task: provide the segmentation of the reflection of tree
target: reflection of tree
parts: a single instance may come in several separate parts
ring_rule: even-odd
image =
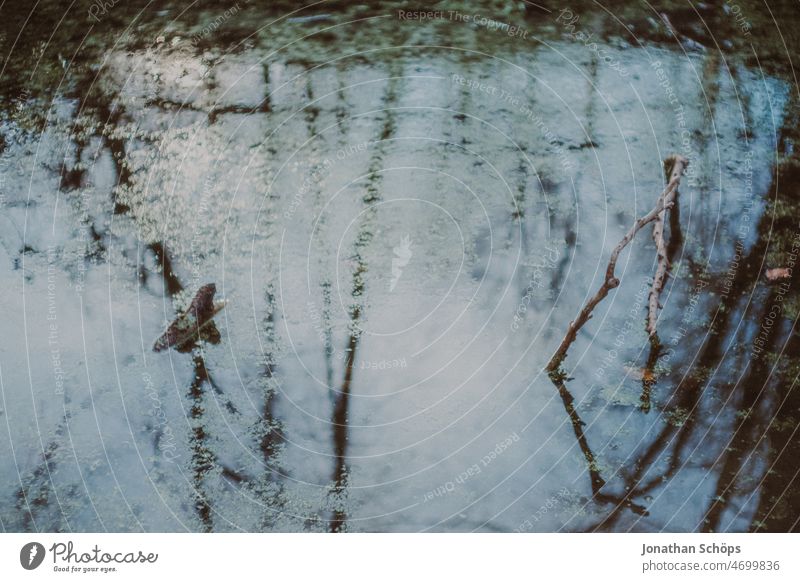
[[[343,531],[346,521],[346,512],[344,506],[344,496],[347,486],[347,465],[348,423],[349,401],[352,382],[354,361],[360,336],[360,332],[358,328],[362,307],[356,304],[351,307],[351,315],[350,332],[345,355],[345,367],[344,376],[341,387],[336,397],[332,418],[333,432],[333,443],[335,462],[332,493],[334,497],[334,505],[333,514],[329,528],[334,533]],[[366,271],[366,267],[359,255],[357,259],[358,266],[353,276],[353,295],[354,299],[361,297],[364,288],[363,277]]]
[[[767,471],[758,488],[759,501],[750,530],[755,531],[782,532],[800,532],[800,469],[797,460],[800,456],[798,413],[800,409],[800,391],[798,387],[798,369],[791,362],[797,362],[800,357],[800,340],[793,326],[794,333],[790,332],[783,346],[783,357],[791,363],[782,363],[774,375],[774,380],[771,385],[772,390],[771,413],[760,425],[764,429],[760,437],[768,442],[766,465]]]
[[[704,424],[699,413],[705,408],[701,400],[703,389],[710,377],[709,371],[719,367],[725,355],[722,350],[723,338],[728,337],[735,306],[756,283],[757,270],[741,268],[736,271],[732,286],[712,315],[713,328],[694,363],[693,370],[685,380],[679,383],[666,405],[673,412],[681,411],[687,416],[677,422],[668,422],[659,432],[648,447],[620,471],[627,491],[610,513],[591,529],[612,529],[624,508],[638,507],[633,500],[649,493],[665,484],[687,465],[692,452],[686,450],[696,442],[693,436]],[[762,358],[756,358],[747,376],[733,387],[738,393],[729,400],[738,403],[739,411],[733,434],[717,463],[709,469],[719,468],[720,474],[716,488],[716,494],[706,512],[703,528],[712,532],[720,528],[723,511],[730,505],[733,490],[753,494],[756,485],[751,475],[742,476],[746,466],[755,471],[754,455],[762,445],[764,427],[768,424],[769,416],[762,392],[762,378],[769,372]],[[550,371],[560,393],[588,467],[595,499],[605,483],[597,467],[596,459],[583,433],[581,421],[574,409],[571,396],[564,387],[565,376],[557,370],[567,350],[562,348],[551,361]],[[654,383],[654,368],[663,351],[660,342],[652,342],[643,379],[642,407],[646,412],[650,406],[650,392]],[[742,265],[759,264],[766,251],[769,224],[765,215],[760,226],[761,236],[745,258],[740,261]],[[775,304],[777,291],[774,287],[769,294],[760,316],[765,318],[770,305]],[[583,311],[572,328],[579,327],[589,318]],[[668,460],[663,468],[656,468],[656,463],[664,457]],[[773,335],[768,346],[774,347],[777,338]],[[706,425],[706,437],[712,428]],[[566,341],[567,349],[572,342]]]
[[[751,513],[749,506],[755,494],[760,494],[760,502],[753,518],[752,530],[791,531],[797,527],[796,512],[786,511],[791,507],[798,507],[798,488],[793,483],[798,474],[796,447],[786,426],[796,426],[792,407],[785,404],[799,401],[789,382],[790,372],[786,365],[797,352],[797,338],[791,331],[782,333],[785,328],[780,321],[788,315],[785,308],[797,296],[795,268],[791,280],[770,286],[764,300],[752,303],[761,309],[748,318],[757,324],[755,334],[759,339],[758,350],[754,350],[753,337],[748,342],[749,365],[747,374],[737,382],[731,400],[736,406],[736,418],[732,433],[715,465],[719,472],[715,491],[699,527],[706,531],[723,531],[730,525],[722,521],[725,511],[730,510],[749,518]],[[792,252],[798,211],[795,201],[787,196],[787,189],[800,182],[797,157],[791,155],[777,165],[767,197],[771,201],[759,225],[759,242],[740,265],[756,265],[766,258],[768,268],[770,257],[786,261]],[[797,102],[793,100],[781,131],[781,145],[797,138]],[[738,291],[748,294],[758,287],[758,270],[739,268],[746,285]],[[779,319],[767,325],[776,308],[781,308]]]
[[[763,370],[759,376],[756,369],[751,370],[752,379],[769,390],[766,395],[760,395],[761,405],[757,407],[761,417],[753,419],[759,441],[766,441],[767,456],[764,476],[758,485],[759,502],[751,525],[752,531],[793,532],[800,530],[800,467],[797,460],[800,456],[800,440],[798,436],[798,412],[800,408],[800,391],[797,387],[800,352],[800,337],[797,332],[799,267],[795,265],[791,279],[785,281],[789,291],[782,301],[781,317],[791,321],[791,326],[774,323],[770,340],[773,350],[765,349],[763,355],[753,364]],[[771,228],[761,227],[760,237],[770,239],[770,253],[766,256],[777,262],[766,266],[781,266],[777,261],[788,261],[792,253],[796,254],[797,217],[800,213],[796,196],[790,194],[800,183],[800,155],[787,144],[796,143],[800,137],[800,104],[794,92],[791,97],[779,141],[780,162],[776,167],[771,197],[776,202],[764,215],[773,214],[774,223]],[[755,444],[741,439],[736,445]],[[775,299],[776,290],[773,286],[769,294]],[[766,401],[767,411],[762,410]]]
[[[75,111],[66,132],[61,133],[62,127],[57,123],[50,125],[38,117],[42,109],[37,103],[44,103],[56,88],[65,86],[65,71],[54,58],[48,59],[40,54],[44,61],[34,77],[27,71],[15,68],[25,59],[11,59],[4,70],[1,86],[4,99],[21,90],[19,109],[29,117],[14,120],[24,130],[34,126],[40,134],[39,139],[44,140],[45,131],[52,132],[54,145],[63,142],[62,162],[56,168],[44,166],[57,178],[58,187],[65,200],[74,207],[78,221],[70,227],[85,230],[88,236],[79,261],[105,261],[105,240],[111,236],[109,228],[85,206],[85,202],[77,195],[86,188],[86,168],[92,161],[87,150],[93,139],[104,143],[115,166],[118,185],[126,183],[131,178],[124,163],[125,147],[122,139],[110,137],[109,129],[115,129],[123,116],[123,109],[113,104],[113,97],[102,94],[94,84],[95,74],[78,63],[72,68],[74,86],[68,94],[74,99]],[[17,509],[22,517],[21,530],[67,531],[71,530],[70,515],[82,488],[95,515],[100,519],[91,497],[75,450],[71,451],[83,486],[68,483],[58,488],[54,476],[59,473],[64,474],[63,458],[69,453],[64,442],[72,446],[70,428],[71,414],[70,397],[65,395],[63,416],[48,441],[41,440],[41,458],[27,477],[20,475],[20,488],[16,491]],[[38,26],[54,25],[52,40],[61,37],[65,27],[58,28],[57,21],[48,20],[53,16],[52,7],[46,5],[41,8],[35,26],[19,26],[19,32],[22,37],[39,34]],[[163,246],[157,243],[150,246],[165,276],[165,281],[172,294],[182,289],[176,278],[173,282],[169,256]],[[162,434],[160,428],[153,430],[154,447],[157,451]],[[4,9],[3,29],[19,15],[14,10],[12,19]],[[25,245],[22,252],[38,252]],[[50,432],[41,426],[41,433]],[[17,88],[9,91],[10,84]],[[26,87],[25,78],[31,83]]]
[[[567,389],[562,378],[551,374],[551,378],[558,389],[562,402],[570,420],[575,436],[586,462],[589,474],[593,499],[598,502],[607,503],[615,503],[619,507],[626,507],[638,515],[647,515],[646,508],[632,501],[632,498],[616,496],[602,490],[606,483],[603,477],[595,455],[589,445],[583,428],[586,424],[580,417],[575,408],[573,396]]]
[[[20,531],[70,531],[68,516],[64,510],[53,480],[52,475],[56,468],[56,460],[60,452],[59,443],[63,441],[66,432],[67,416],[54,432],[54,437],[46,446],[42,443],[42,460],[26,478],[20,477],[20,486],[16,492],[16,507],[22,518]],[[47,515],[52,510],[58,511],[56,515]],[[55,502],[55,508],[51,503],[51,497]],[[44,525],[48,519],[50,523]]]
[[[191,453],[190,466],[192,477],[193,504],[204,532],[213,531],[212,509],[204,484],[207,476],[217,465],[215,456],[207,446],[208,433],[205,426],[205,415],[204,400],[206,385],[215,386],[209,374],[201,351],[195,351],[192,358],[193,368],[193,376],[188,392],[191,403],[189,414],[189,424],[191,429],[189,440]],[[160,243],[154,243],[151,247],[155,255],[163,277],[165,286],[170,294],[176,294],[183,290],[183,285],[175,274],[166,248]],[[194,344],[186,348],[192,350]]]
[[[723,363],[723,339],[727,337],[735,312],[733,308],[741,295],[753,281],[754,275],[750,269],[739,269],[730,293],[723,295],[712,316],[713,327],[685,379],[678,382],[674,392],[663,406],[668,415],[678,413],[683,417],[677,421],[668,421],[647,447],[620,471],[626,490],[625,499],[633,499],[647,495],[668,482],[686,465],[690,456],[685,450],[692,445],[695,432],[705,425],[702,419],[703,404],[701,399],[703,390],[711,376],[710,371],[717,369]],[[598,524],[590,529],[610,530],[620,516],[620,510],[622,506],[618,506]],[[758,243],[752,250],[749,257],[753,261],[763,253],[763,247]],[[656,463],[663,458],[669,459],[661,470],[656,470]],[[707,432],[711,429],[705,424]]]
[[[260,380],[262,391],[262,406],[261,415],[255,423],[253,430],[264,467],[259,478],[253,479],[251,484],[260,500],[260,504],[264,509],[259,527],[260,531],[268,531],[275,522],[276,514],[284,507],[285,491],[282,479],[284,472],[278,463],[284,442],[284,429],[283,424],[276,414],[276,405],[280,384],[277,374],[277,364],[274,352],[276,341],[276,302],[272,285],[268,285],[265,293],[267,314],[264,319],[265,336],[264,340],[265,348],[262,378]]]
[[[724,530],[721,523],[723,511],[733,502],[734,490],[741,495],[743,488],[752,494],[758,486],[756,453],[765,448],[762,436],[770,419],[766,391],[769,384],[769,367],[762,357],[754,356],[746,376],[736,383],[736,421],[733,426],[733,433],[711,471],[718,468],[719,476],[714,495],[708,508],[701,526],[704,531],[712,532]],[[776,300],[778,288],[773,288],[763,305],[761,316],[757,321],[762,321]],[[774,349],[777,338],[777,334],[771,332],[767,339],[767,349]],[[742,474],[746,467],[750,469],[748,474]]]
[[[798,501],[797,459],[800,455],[796,429],[800,398],[792,380],[798,369],[788,359],[800,357],[800,337],[776,324],[763,357],[754,358],[744,377],[730,389],[729,402],[737,407],[739,415],[731,420],[729,438],[715,438],[721,455],[709,470],[716,481],[701,527],[710,530],[725,529],[727,514],[758,502],[756,529],[785,531],[796,527]],[[284,443],[283,426],[278,415],[279,384],[274,331],[276,314],[273,290],[267,286],[266,347],[258,374],[257,413],[247,419],[254,455],[264,464],[260,474],[224,465],[222,452],[215,449],[215,426],[208,414],[215,402],[234,417],[240,414],[213,379],[214,368],[193,344],[191,357],[178,356],[194,376],[183,380],[182,399],[189,401],[189,472],[195,492],[194,512],[206,531],[219,525],[214,518],[217,474],[230,486],[253,493],[266,509],[258,527],[269,530],[274,524],[272,517],[282,506],[283,481],[279,458]],[[712,371],[726,363],[725,343],[733,334],[741,299],[756,282],[756,273],[742,265],[730,293],[722,296],[720,308],[713,312],[713,332],[699,349],[688,378],[678,383],[666,404],[667,412],[682,410],[689,414],[683,421],[654,429],[653,439],[619,473],[629,491],[616,497],[604,490],[614,483],[609,472],[604,475],[598,460],[603,450],[591,447],[583,421],[564,375],[552,377],[588,468],[593,499],[617,506],[596,528],[611,529],[627,508],[639,516],[646,513],[638,498],[662,487],[689,463],[699,436],[712,430],[704,414],[712,404],[703,395]],[[136,220],[125,203],[115,197],[122,187],[136,187],[130,164],[132,144],[118,131],[132,119],[119,103],[91,87],[95,72],[83,74],[71,63],[69,99],[76,98],[76,124],[64,141],[74,147],[73,163],[51,168],[62,192],[71,193],[86,188],[86,154],[95,140],[110,154],[117,187],[110,192],[108,213],[116,216],[90,217],[85,225],[95,250],[82,258],[101,261],[113,240],[112,221]],[[15,503],[24,530],[64,530],[73,526],[70,512],[81,489],[77,479],[58,487],[58,470],[64,480],[70,452],[67,444],[70,416],[66,411],[54,427],[42,427],[43,441],[37,444],[37,462],[20,477]],[[342,531],[348,523],[343,499],[347,492],[348,420],[356,354],[359,346],[358,323],[364,315],[363,286],[367,265],[363,254],[357,254],[343,376],[335,379],[330,349],[325,350],[328,388],[338,387],[332,408],[333,489],[339,495],[330,530]],[[5,102],[13,102],[30,89],[43,102],[67,75],[55,57],[41,59],[36,48],[23,59],[9,61],[1,86]],[[59,26],[61,13],[55,3],[44,2],[32,20],[37,28],[25,24],[29,8],[11,5],[2,28],[8,41],[19,31],[18,45],[35,47],[41,30],[55,33],[47,53],[56,52],[71,44],[69,27]],[[161,278],[169,298],[185,290],[176,273],[185,267],[166,244],[158,241],[146,244],[158,267],[152,270],[140,265],[140,285],[147,286],[148,278]],[[196,105],[157,98],[146,101],[146,117],[155,110],[164,115],[179,108],[208,115],[202,121],[213,124],[229,114],[270,113],[269,100],[255,108],[231,105],[204,110]],[[652,345],[643,376],[642,409],[660,409],[655,393],[655,368],[665,355],[664,346]],[[712,117],[719,98],[719,83],[712,80],[719,72],[720,59],[712,54],[704,61],[702,81]],[[669,214],[672,235],[666,252],[671,259],[680,248],[678,205]],[[518,169],[517,201],[521,209],[525,204],[525,186],[531,176],[521,154]],[[327,111],[308,106],[304,112],[310,135],[316,135]],[[795,187],[800,181],[795,159],[781,165],[781,183]],[[777,289],[772,287],[749,319],[763,320],[776,297]],[[591,147],[597,100],[589,100],[586,112],[589,140],[578,148]],[[761,241],[740,263],[756,266],[768,249]],[[799,215],[795,206],[772,227],[780,233],[796,227],[789,217]],[[563,217],[563,234],[569,248],[575,244],[574,219]],[[380,198],[380,183],[370,180],[364,202],[369,205]],[[569,258],[566,253],[553,273],[553,288],[559,288]],[[335,118],[343,122],[356,104],[340,101]],[[751,480],[762,468],[754,459],[766,456],[769,468],[760,484]],[[394,134],[391,112],[377,136],[386,140]],[[115,25],[128,19],[121,4],[105,23]],[[330,283],[323,283],[324,314],[330,314]],[[796,118],[791,119],[783,133],[797,143]],[[707,166],[713,166],[713,147],[699,149]],[[775,370],[778,380],[764,380],[772,370],[778,348],[784,348]],[[307,100],[313,100],[311,75],[306,67]],[[383,159],[374,158],[369,172],[383,170]],[[597,78],[598,59],[592,55],[590,77]],[[770,244],[785,253],[788,249],[785,239]],[[203,48],[218,48],[213,38],[203,38]],[[770,235],[764,216],[759,241]],[[332,346],[330,325],[325,324],[326,346]],[[157,451],[161,432],[156,428],[151,434]],[[341,130],[342,145],[356,133]],[[701,231],[709,235],[717,225],[708,222]],[[397,105],[390,90],[383,105]],[[672,23],[683,32],[681,20],[671,13]],[[546,176],[542,176],[542,189],[553,191]],[[96,54],[84,59],[93,64],[101,60]],[[343,10],[346,3],[336,2],[331,10]],[[225,38],[235,43],[242,39],[235,34]],[[96,50],[97,38],[86,50]],[[528,245],[528,236],[523,233],[522,244]],[[30,74],[39,59],[35,78]],[[335,66],[345,70],[344,59]],[[83,116],[97,123],[83,123]]]
[[[349,336],[345,350],[344,377],[340,389],[336,395],[332,417],[335,464],[333,475],[332,497],[334,506],[329,528],[331,532],[343,532],[346,522],[346,513],[344,506],[348,474],[347,464],[348,424],[349,403],[353,376],[353,367],[361,333],[359,325],[364,306],[365,278],[368,269],[363,253],[373,238],[375,214],[374,203],[381,198],[380,187],[387,140],[392,138],[396,130],[395,113],[393,109],[397,99],[397,83],[398,71],[394,71],[388,82],[383,100],[386,107],[374,153],[371,160],[366,180],[363,202],[368,208],[364,215],[364,219],[355,242],[355,252],[352,258],[355,263],[352,282],[349,330]]]
[[[777,498],[771,491],[785,492],[787,485],[795,496],[787,503],[797,507],[797,492],[790,487],[797,474],[796,458],[777,447],[777,443],[790,444],[790,435],[780,429],[793,408],[774,404],[796,398],[787,382],[769,382],[772,356],[752,354],[752,341],[734,325],[748,315],[746,308],[759,283],[759,271],[753,267],[761,264],[768,251],[769,240],[774,239],[787,253],[787,233],[797,229],[793,218],[798,212],[790,207],[782,219],[769,212],[764,212],[758,225],[758,239],[745,256],[741,257],[728,291],[720,294],[720,302],[711,307],[709,332],[686,377],[678,381],[675,390],[664,406],[668,414],[680,411],[684,417],[678,422],[668,422],[655,436],[644,450],[626,463],[620,474],[625,485],[625,502],[650,494],[666,484],[688,466],[699,446],[711,442],[711,431],[720,429],[730,416],[736,417],[728,429],[732,434],[716,443],[720,453],[713,463],[701,465],[703,469],[718,475],[714,493],[697,527],[706,531],[717,531],[728,528],[723,518],[725,510],[735,510],[739,514],[751,512],[746,506],[758,491],[760,475],[764,474],[757,524],[769,519],[770,504]],[[750,357],[748,372],[739,381],[724,384],[725,389],[730,390],[725,407],[714,416],[709,399],[702,396],[712,377],[735,355],[730,352],[730,345],[746,343],[745,357]],[[770,287],[765,298],[754,303],[760,310],[750,317],[760,326],[778,300],[779,287]],[[623,502],[589,530],[612,530],[622,514]],[[764,354],[779,350],[782,343],[777,332],[781,327],[777,321],[765,341]],[[782,469],[766,471],[760,453],[766,450],[778,455],[772,464]],[[780,524],[774,531],[789,531],[794,518],[783,512],[776,522]],[[769,198],[778,197],[778,172],[773,177],[773,184],[767,193]],[[768,434],[778,442],[768,445],[764,441]],[[782,134],[793,131],[788,120]],[[651,352],[647,366],[653,365]],[[722,275],[709,277],[713,280],[721,279]],[[662,459],[667,459],[663,466],[657,466]],[[781,176],[781,182],[786,183],[786,176]],[[769,394],[777,389],[780,394]]]
[[[192,481],[195,508],[202,525],[203,532],[211,532],[213,528],[213,522],[211,514],[211,504],[205,491],[204,482],[207,474],[211,472],[216,464],[216,460],[206,443],[208,434],[204,425],[204,386],[211,381],[203,359],[199,353],[193,357],[194,371],[194,378],[190,386],[189,395],[191,400],[190,417],[191,434],[190,438]]]

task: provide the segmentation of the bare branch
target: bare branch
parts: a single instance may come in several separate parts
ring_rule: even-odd
[[[674,200],[683,172],[688,164],[688,159],[678,155],[671,155],[665,162],[665,167],[670,168],[670,176],[668,184],[657,200],[656,207],[642,217],[638,219],[623,238],[612,251],[605,274],[605,279],[602,285],[595,295],[585,304],[574,321],[570,323],[566,335],[546,366],[546,371],[552,375],[557,371],[565,358],[569,348],[576,338],[579,331],[591,317],[594,309],[608,294],[611,290],[619,286],[619,281],[615,276],[615,267],[620,254],[634,237],[638,231],[661,216],[663,212],[674,204]]]
[[[653,238],[656,245],[657,259],[657,267],[654,276],[648,303],[648,317],[646,330],[651,338],[655,338],[659,304],[659,297],[665,283],[670,263],[668,256],[667,247],[664,237],[664,220],[667,208],[665,199],[663,207],[654,220]],[[661,196],[669,195],[669,202],[674,203],[679,182],[685,168],[688,163],[685,158],[678,156],[672,156],[666,159],[664,164],[668,179],[668,184],[675,183],[675,186],[667,195],[667,189]]]

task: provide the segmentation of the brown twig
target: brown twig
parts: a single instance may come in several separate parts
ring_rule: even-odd
[[[671,155],[665,162],[665,167],[670,169],[670,178],[666,187],[659,197],[655,207],[649,213],[638,219],[623,238],[612,251],[606,270],[604,283],[596,293],[583,307],[575,320],[570,323],[566,335],[546,366],[546,371],[552,375],[556,373],[566,356],[568,349],[575,340],[579,331],[592,316],[592,310],[607,296],[610,291],[618,286],[620,282],[615,276],[615,267],[620,254],[640,229],[658,218],[663,212],[674,204],[675,194],[679,185],[681,177],[688,163],[687,159],[678,155]]]
[[[670,264],[664,234],[665,215],[667,210],[667,206],[663,205],[662,211],[658,212],[654,220],[653,239],[656,245],[657,259],[657,267],[654,275],[648,303],[648,317],[646,330],[651,338],[656,338],[656,326],[659,306],[659,296],[665,284]],[[668,195],[673,203],[676,196],[678,184],[685,168],[688,163],[685,158],[678,156],[670,156],[664,163],[665,171],[668,177],[668,184],[674,183],[675,187],[667,195],[667,189],[661,196]]]

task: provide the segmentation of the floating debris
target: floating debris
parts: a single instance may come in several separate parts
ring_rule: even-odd
[[[775,268],[767,269],[766,276],[767,280],[772,281],[777,281],[790,278],[791,276],[791,269],[783,267],[784,268]]]
[[[212,318],[225,307],[227,300],[213,300],[216,292],[216,285],[212,283],[205,285],[199,289],[186,312],[180,315],[171,323],[167,329],[156,341],[153,348],[156,353],[172,347],[181,348],[196,339],[200,339],[204,329],[210,322],[213,326]]]

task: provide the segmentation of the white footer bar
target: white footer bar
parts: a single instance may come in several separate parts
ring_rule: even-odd
[[[246,582],[250,580],[356,581],[404,580],[414,582],[434,580],[549,580],[591,575],[591,580],[712,580],[800,580],[800,537],[787,534],[327,534],[1,534],[0,539],[0,579],[5,580],[215,580],[223,582]]]

